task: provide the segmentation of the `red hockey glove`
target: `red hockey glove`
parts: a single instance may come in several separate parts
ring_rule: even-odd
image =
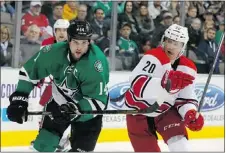
[[[170,71],[166,71],[162,79],[161,83],[162,87],[166,89],[169,93],[171,90],[182,89],[189,85],[190,84],[192,84],[194,79],[195,79],[194,77],[188,74],[184,73],[180,71],[176,71],[172,70]]]
[[[189,128],[190,130],[195,131],[200,131],[202,128],[204,124],[204,119],[202,115],[195,110],[189,110],[185,115],[184,120],[185,126]]]

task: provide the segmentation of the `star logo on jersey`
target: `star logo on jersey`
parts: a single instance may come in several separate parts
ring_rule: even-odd
[[[101,61],[100,62],[99,60],[95,62],[94,65],[95,69],[99,72],[102,72],[103,71],[103,67]]]
[[[59,85],[59,87],[64,93],[65,94],[70,97],[73,97],[75,94],[76,93],[78,92],[78,88],[73,88],[73,89],[68,87],[67,83],[67,79],[65,78],[61,85]]]
[[[52,47],[51,45],[46,45],[48,46],[43,47],[43,52],[45,53],[50,51]]]

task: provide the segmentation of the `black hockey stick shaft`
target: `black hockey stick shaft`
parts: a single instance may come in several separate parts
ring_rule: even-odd
[[[218,59],[218,55],[219,56],[222,43],[223,43],[224,37],[225,34],[223,32],[221,39],[220,44],[218,48],[218,50],[215,57],[214,62],[208,76],[207,82],[206,82],[202,96],[200,102],[198,109],[198,111],[199,113],[201,109],[203,104],[206,93],[211,79],[213,73],[216,66],[216,64]]]
[[[111,114],[144,114],[151,113],[157,110],[159,106],[157,102],[155,102],[152,106],[145,109],[135,110],[105,110],[97,111],[99,110],[95,111],[81,111],[80,113],[70,112],[66,112],[67,114],[72,115],[83,115],[94,114],[98,115]],[[31,115],[51,115],[51,112],[43,111],[32,111],[34,112],[29,112],[26,114]]]

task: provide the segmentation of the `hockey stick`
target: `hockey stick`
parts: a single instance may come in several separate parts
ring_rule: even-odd
[[[220,51],[221,46],[224,38],[224,32],[221,38],[220,44],[216,55],[214,61],[214,62],[208,76],[208,78],[205,86],[204,89],[200,102],[198,109],[198,111],[199,113],[201,109],[203,104],[204,100],[208,87],[209,84],[214,70],[216,65],[216,61],[217,62]]]
[[[94,114],[98,115],[111,114],[144,114],[151,113],[155,111],[159,108],[159,106],[157,102],[155,102],[152,106],[145,109],[135,110],[105,110],[97,111],[99,110],[95,111],[81,111],[81,112],[77,114],[74,112],[66,112],[67,114],[72,115],[83,115]],[[31,112],[28,112],[27,115],[51,115],[51,112],[41,111],[35,111]]]

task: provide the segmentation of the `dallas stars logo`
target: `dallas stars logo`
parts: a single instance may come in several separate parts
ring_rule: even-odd
[[[95,69],[99,72],[102,72],[103,71],[103,67],[101,61],[99,60],[95,62],[94,65]]]
[[[69,88],[67,83],[67,79],[65,78],[61,84],[61,85],[58,86],[64,93],[65,94],[70,97],[72,97],[78,92],[78,88]]]

